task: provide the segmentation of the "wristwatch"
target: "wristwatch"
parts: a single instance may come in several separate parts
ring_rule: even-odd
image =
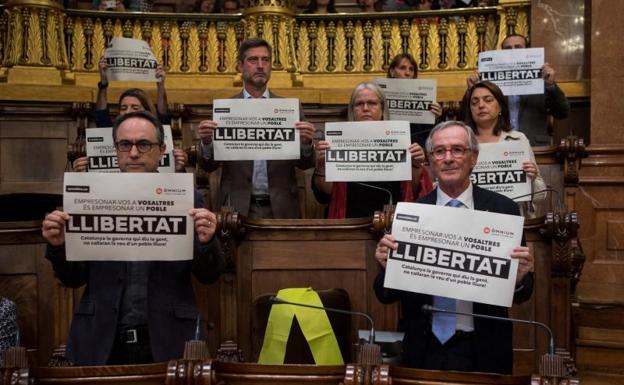
[[[99,90],[106,89],[108,86],[109,85],[108,82],[104,83],[101,81],[100,80],[97,84],[97,86]]]

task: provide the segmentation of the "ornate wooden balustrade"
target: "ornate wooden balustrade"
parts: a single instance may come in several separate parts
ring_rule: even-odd
[[[212,14],[122,13],[64,9],[60,3],[52,0],[12,0],[7,2],[0,18],[0,82],[20,82],[21,75],[39,73],[35,78],[47,84],[60,80],[64,84],[94,83],[92,77],[84,75],[97,73],[97,63],[108,43],[115,35],[147,40],[156,56],[171,75],[189,75],[179,84],[192,88],[202,87],[215,88],[237,86],[240,81],[236,74],[236,50],[241,41],[249,37],[262,37],[273,45],[273,67],[281,86],[340,87],[352,86],[356,78],[384,74],[393,55],[410,52],[419,62],[418,70],[441,75],[441,79],[463,80],[466,73],[475,69],[478,52],[496,48],[508,32],[529,35],[529,19],[530,1],[501,1],[499,6],[453,10],[383,13],[366,14],[298,15],[293,13],[291,0],[250,0],[243,13],[238,15]],[[44,78],[43,74],[50,74],[50,69],[57,72],[56,76]],[[453,73],[462,73],[456,79]]]

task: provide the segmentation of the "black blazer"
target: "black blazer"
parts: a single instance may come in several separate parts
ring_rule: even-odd
[[[385,270],[382,270],[376,278],[374,285],[376,295],[380,302],[388,304],[400,300],[402,309],[405,335],[403,342],[403,364],[408,367],[421,368],[427,353],[426,346],[431,333],[431,317],[422,313],[420,308],[425,304],[432,304],[433,299],[431,295],[422,294],[384,288]],[[477,345],[477,371],[505,374],[511,374],[513,363],[512,340],[512,324],[508,322],[474,318],[475,338]],[[508,198],[498,194],[473,185],[473,195],[475,210],[488,211],[513,215],[520,215],[518,205]],[[473,312],[477,313],[502,317],[508,317],[508,308],[478,303],[473,303]],[[533,289],[533,276],[531,272],[525,276],[521,288],[514,294],[514,303],[520,303],[529,299]],[[430,193],[416,202],[435,205],[437,198],[437,188]]]

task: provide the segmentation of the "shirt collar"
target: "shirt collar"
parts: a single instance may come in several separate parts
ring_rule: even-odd
[[[250,99],[254,97],[249,93],[247,91],[244,87],[243,90],[243,98],[246,99]],[[270,98],[268,86],[263,93],[261,97],[262,98],[266,99]]]
[[[439,187],[436,189],[437,193],[436,205],[446,206],[450,200],[455,199],[460,201],[466,208],[470,209],[474,209],[473,186],[470,182],[468,188],[461,193],[458,197],[452,198],[443,191]]]
[[[515,141],[517,140],[521,140],[521,136],[519,132],[515,131],[511,130],[513,131],[506,132],[502,132],[499,141],[504,141],[511,140]]]

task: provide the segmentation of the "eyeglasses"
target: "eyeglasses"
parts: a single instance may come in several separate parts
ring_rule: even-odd
[[[368,108],[375,108],[379,106],[379,102],[375,101],[359,101],[354,104],[354,108],[361,109],[365,107],[366,106],[368,106]]]
[[[140,140],[135,142],[126,140],[121,140],[115,143],[115,147],[118,151],[123,152],[130,152],[133,146],[137,146],[136,147],[139,153],[145,153],[150,152],[154,145],[159,147],[160,143],[154,142],[150,142],[147,140]]]
[[[450,152],[453,158],[460,158],[464,156],[468,152],[472,150],[466,147],[458,146],[453,146],[449,148],[441,147],[434,148],[431,153],[435,159],[440,160],[444,159],[446,156],[446,152]]]

